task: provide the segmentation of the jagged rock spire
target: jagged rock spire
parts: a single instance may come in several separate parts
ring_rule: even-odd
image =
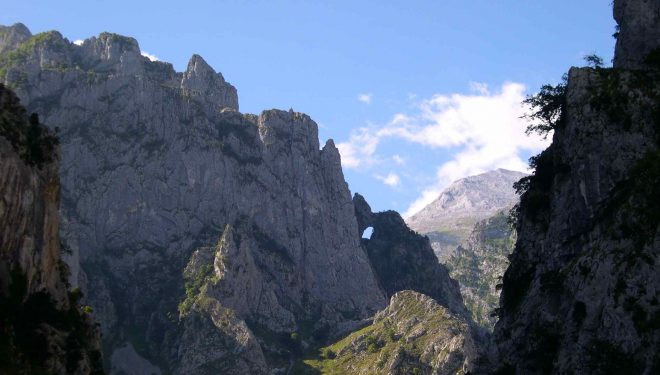
[[[227,107],[238,111],[238,101],[236,89],[225,81],[223,76],[215,71],[201,56],[194,54],[189,61],[187,68],[183,75],[181,83],[182,88],[188,90],[190,94],[203,96],[206,100],[214,103],[221,107]]]

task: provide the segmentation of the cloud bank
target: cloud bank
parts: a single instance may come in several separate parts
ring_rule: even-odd
[[[382,126],[368,126],[353,130],[348,141],[338,144],[344,168],[366,168],[384,159],[377,154],[378,147],[382,140],[389,138],[399,139],[431,149],[444,150],[451,152],[451,157],[437,166],[433,184],[424,187],[416,200],[411,204],[403,215],[409,217],[434,200],[449,183],[461,178],[499,168],[523,171],[529,171],[524,155],[539,152],[548,146],[550,139],[544,140],[540,137],[524,135],[527,124],[521,117],[528,109],[521,104],[525,97],[525,86],[519,83],[507,82],[493,92],[483,83],[470,83],[473,94],[435,95],[418,103],[417,110],[409,114],[400,113],[393,116],[390,122]],[[399,154],[386,159],[393,160],[402,159]]]

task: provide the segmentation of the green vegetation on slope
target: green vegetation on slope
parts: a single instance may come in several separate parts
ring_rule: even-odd
[[[464,374],[463,366],[465,359],[464,347],[467,341],[467,326],[465,322],[456,318],[446,309],[427,296],[411,291],[402,291],[393,297],[390,306],[377,315],[373,323],[328,346],[324,347],[296,364],[294,373],[303,375],[312,374],[326,374],[335,375],[352,373],[370,375],[378,375],[386,373],[405,374],[429,374],[441,367],[440,374]]]
[[[56,52],[62,52],[67,46],[59,32],[53,31],[38,33],[22,43],[15,49],[4,53],[0,55],[0,82],[3,82],[9,68],[20,65],[26,62],[29,57],[34,54],[35,50],[41,46],[48,45],[50,50]]]

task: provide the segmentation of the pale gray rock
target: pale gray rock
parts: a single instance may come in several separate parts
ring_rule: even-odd
[[[126,37],[110,33],[102,33],[98,37],[94,37],[84,40],[81,46],[71,46],[78,56],[76,56],[80,61],[79,66],[83,69],[96,72],[103,72],[121,74],[140,74],[144,72],[144,68],[147,59],[141,55],[138,43],[134,38]]]
[[[236,89],[225,81],[221,73],[216,73],[204,60],[200,55],[193,55],[190,60],[181,80],[181,87],[187,95],[199,96],[204,100],[211,103],[220,108],[227,107],[238,111],[238,101]]]
[[[441,263],[445,263],[451,255],[453,255],[457,247],[465,242],[476,224],[480,221],[493,216],[503,210],[507,210],[517,203],[519,199],[513,188],[513,184],[527,175],[523,173],[502,169],[492,171],[458,180],[454,182],[442,192],[438,198],[420,211],[406,220],[411,229],[428,236],[437,256]]]
[[[220,302],[211,298],[205,298],[194,307],[192,312],[183,319],[182,333],[177,347],[176,356],[181,359],[173,365],[173,374],[220,374],[237,375],[241,374],[260,375],[269,373],[269,369],[260,346],[253,334],[242,319],[236,317],[233,311],[222,306]]]
[[[42,36],[23,60],[7,65],[6,83],[14,86],[28,108],[59,129],[62,146],[62,196],[63,236],[73,250],[71,260],[79,259],[82,266],[77,278],[88,299],[100,316],[106,345],[111,351],[142,340],[139,354],[165,371],[184,373],[193,368],[203,368],[205,360],[218,364],[211,340],[232,348],[234,330],[220,330],[212,319],[218,309],[192,309],[181,317],[179,305],[186,299],[186,266],[195,250],[215,245],[226,228],[246,220],[250,229],[242,246],[224,246],[220,252],[250,272],[245,276],[230,268],[217,275],[218,287],[209,289],[210,299],[221,300],[242,281],[255,283],[240,285],[250,297],[263,296],[261,301],[237,296],[224,308],[237,316],[229,324],[256,323],[269,331],[289,334],[311,325],[312,332],[341,323],[366,319],[387,304],[361,245],[350,192],[342,174],[339,152],[331,140],[320,149],[317,125],[306,115],[290,111],[267,110],[259,115],[240,114],[235,89],[198,56],[192,57],[185,73],[176,73],[168,63],[152,62],[141,56],[135,39],[105,33],[76,47],[54,32]],[[283,262],[261,257],[270,249],[247,246],[263,240],[257,233],[265,234],[281,251]],[[194,362],[185,362],[190,350],[197,350]],[[178,330],[179,321],[196,329]],[[251,367],[236,364],[236,374]],[[265,319],[273,313],[278,319]]]

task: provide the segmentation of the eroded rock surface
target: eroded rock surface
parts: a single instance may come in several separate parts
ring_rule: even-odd
[[[362,239],[363,246],[368,255],[379,283],[389,297],[400,291],[411,290],[430,296],[456,314],[468,314],[463,303],[458,283],[450,277],[445,266],[439,263],[427,238],[420,235],[408,228],[401,216],[395,211],[372,213],[369,206],[361,195],[355,193],[354,202],[361,231],[368,227],[373,227],[373,232],[370,239]]]
[[[36,34],[0,55],[1,79],[14,88],[30,110],[38,113],[47,123],[60,128],[63,235],[72,251],[70,258],[74,275],[98,314],[110,354],[131,344],[136,353],[164,373],[217,372],[268,371],[253,348],[255,334],[264,346],[268,335],[315,334],[324,327],[366,319],[387,304],[361,245],[351,197],[342,173],[339,154],[332,140],[320,148],[316,124],[306,115],[290,111],[268,110],[259,115],[239,114],[236,90],[195,54],[184,73],[176,73],[170,64],[151,61],[141,55],[136,40],[107,32],[75,46],[56,32]],[[218,284],[208,292],[224,305],[190,306],[189,314],[181,314],[181,304],[188,300],[186,268],[195,250],[216,245],[220,236],[233,237],[225,229],[229,226],[239,241],[226,241],[219,251],[228,265],[222,272],[217,267]],[[226,330],[217,315],[228,309],[235,314]],[[229,298],[235,287],[248,294]],[[232,368],[232,362],[220,363],[233,355],[239,357]],[[273,358],[267,366],[280,366]],[[222,263],[212,259],[208,266]]]

